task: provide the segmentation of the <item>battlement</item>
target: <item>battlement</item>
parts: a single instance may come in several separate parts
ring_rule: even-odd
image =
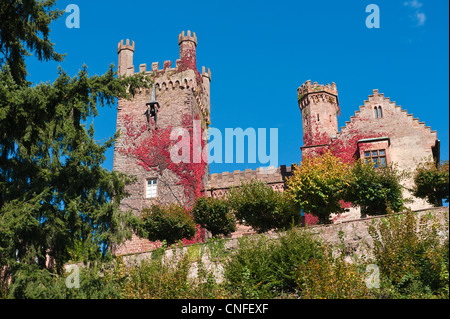
[[[182,31],[178,38],[178,40],[179,46],[182,42],[186,41],[190,41],[197,45],[197,38],[195,32],[193,32],[191,36],[191,30],[189,30],[188,29],[187,34],[185,37],[185,33],[186,32]]]
[[[205,68],[203,65],[202,69],[202,73],[201,73],[203,77],[207,77],[211,82],[211,73],[210,68],[207,68],[205,72]]]
[[[133,53],[135,50],[135,43],[133,40],[130,45],[130,39],[126,39],[126,42],[123,41],[125,40],[121,40],[118,44],[118,53],[123,50],[131,50]]]
[[[298,99],[299,101],[305,97],[309,94],[314,93],[323,93],[323,92],[331,94],[337,97],[338,93],[336,86],[336,85],[333,81],[332,84],[320,85],[316,82],[315,81],[312,85],[310,80],[308,80],[298,88]]]
[[[260,167],[255,170],[249,169],[242,171],[237,170],[233,172],[224,172],[220,174],[211,174],[206,188],[211,190],[214,189],[224,189],[232,187],[238,187],[243,182],[247,183],[254,179],[265,182],[268,184],[283,183],[285,182],[286,178],[292,175],[294,169],[294,165],[288,166],[282,165],[277,168],[273,167],[263,168]]]

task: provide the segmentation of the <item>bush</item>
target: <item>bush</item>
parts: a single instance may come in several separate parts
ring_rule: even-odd
[[[308,261],[308,263],[301,265],[297,268],[297,275],[296,280],[301,292],[301,298],[306,299],[357,299],[366,298],[371,296],[369,289],[366,287],[364,279],[365,273],[363,267],[357,264],[351,264],[344,261],[343,254],[334,259],[331,251],[319,259],[315,258]]]
[[[281,193],[276,191],[265,183],[257,180],[253,180],[249,183],[242,183],[239,188],[233,188],[229,191],[228,200],[237,220],[244,225],[250,226],[259,233],[263,233],[273,229],[288,229],[294,225],[298,224],[301,218],[300,209],[296,204],[292,197],[287,193]]]
[[[403,176],[399,171],[392,166],[375,168],[373,163],[367,163],[360,161],[356,161],[350,170],[344,198],[346,202],[350,202],[354,206],[360,206],[363,214],[370,215],[385,215],[390,210],[398,213],[403,207],[402,187],[400,183]]]
[[[284,294],[295,294],[297,290],[296,279],[296,268],[300,265],[306,265],[310,259],[320,259],[323,254],[321,243],[314,239],[310,233],[305,230],[298,231],[294,230],[290,230],[286,234],[282,235],[277,239],[270,239],[262,234],[256,238],[241,238],[239,242],[239,247],[232,255],[230,261],[225,265],[224,272],[228,288],[232,293],[237,295],[241,298],[270,298]]]
[[[121,294],[121,298],[130,299],[183,299],[230,298],[229,294],[216,282],[212,272],[207,270],[200,258],[192,258],[189,253],[174,249],[172,258],[164,258],[160,253],[158,257],[150,259],[143,259],[140,263],[128,265],[126,265],[119,259],[115,268],[115,278],[122,278]],[[197,278],[191,277],[191,267],[194,261],[197,266]]]
[[[443,198],[448,204],[449,200],[449,161],[442,162],[437,167],[435,162],[431,161],[419,166],[415,171],[414,178],[415,185],[413,191],[414,196],[427,200],[427,202],[435,206],[441,206]]]
[[[14,274],[12,283],[9,289],[8,298],[21,299],[104,299],[119,298],[121,289],[120,280],[117,276],[112,276],[113,271],[102,269],[112,265],[93,263],[89,265],[79,265],[79,288],[68,288],[66,284],[67,277],[71,272],[64,275],[58,275],[50,272],[46,269],[41,269],[36,265],[21,265],[20,269]]]
[[[392,215],[370,225],[369,232],[374,241],[374,247],[373,251],[375,258],[374,263],[378,265],[384,281],[389,288],[393,297],[423,298],[448,296],[448,222],[445,228],[433,219],[438,216],[432,215],[425,215],[419,219],[409,210],[406,215]],[[443,233],[447,238],[441,238]]]
[[[216,236],[221,234],[228,235],[236,230],[235,219],[231,212],[227,201],[222,199],[199,197],[196,201],[192,209],[192,214],[195,222],[205,228],[212,233],[212,236]]]
[[[140,235],[147,238],[151,241],[165,240],[169,246],[185,238],[192,238],[196,233],[196,226],[192,218],[183,206],[176,204],[171,204],[167,206],[154,205],[149,208],[144,208],[141,213],[142,225]]]

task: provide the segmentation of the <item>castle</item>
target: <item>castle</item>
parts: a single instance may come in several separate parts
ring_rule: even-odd
[[[193,165],[171,162],[169,158],[170,128],[183,127],[188,135],[197,131],[207,132],[210,121],[210,94],[211,70],[202,66],[202,73],[198,71],[196,58],[197,38],[195,33],[183,31],[178,38],[180,57],[173,68],[171,61],[164,61],[162,69],[156,61],[149,71],[144,63],[136,71],[133,62],[135,42],[121,41],[118,45],[118,74],[129,76],[138,72],[151,76],[155,82],[151,89],[143,89],[131,100],[118,99],[117,128],[121,133],[115,145],[113,170],[136,176],[136,181],[126,189],[131,195],[120,204],[123,210],[132,210],[136,215],[143,208],[155,203],[164,204],[178,202],[183,204],[192,203],[194,197],[200,195],[218,197],[224,196],[232,186],[238,186],[242,180],[248,181],[254,178],[264,181],[279,192],[285,190],[285,181],[292,173],[293,166],[275,168],[271,174],[262,173],[261,169],[209,174],[208,161],[200,161]],[[303,126],[303,139],[302,156],[313,156],[328,149],[345,160],[360,158],[382,166],[394,161],[402,169],[412,171],[420,163],[430,158],[439,161],[439,142],[436,131],[432,130],[376,89],[339,131],[337,118],[340,113],[337,87],[335,83],[323,85],[307,81],[298,88],[298,100]],[[134,235],[132,240],[115,249],[116,255],[145,252],[153,249],[155,244]],[[425,201],[415,198],[410,207],[414,210],[431,207]],[[360,211],[352,208],[344,218],[360,218]],[[233,236],[240,236],[253,231],[241,225]],[[204,138],[186,147],[202,147],[205,142]],[[412,180],[407,180],[405,186],[412,186]]]

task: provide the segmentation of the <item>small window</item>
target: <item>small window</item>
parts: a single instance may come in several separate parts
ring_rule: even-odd
[[[382,118],[383,116],[382,111],[382,107],[380,106],[378,106],[378,118]]]
[[[374,109],[374,117],[377,118],[378,118],[378,113],[377,106],[375,106]]]
[[[381,167],[386,167],[387,163],[386,158],[386,152],[383,148],[383,150],[379,150],[365,151],[364,154],[365,159],[366,163],[370,163],[370,162],[374,163],[374,167],[376,168]]]
[[[147,179],[146,190],[146,198],[156,198],[157,196],[157,179],[149,179],[148,181]]]
[[[320,121],[320,117],[318,113],[317,116],[317,121]]]

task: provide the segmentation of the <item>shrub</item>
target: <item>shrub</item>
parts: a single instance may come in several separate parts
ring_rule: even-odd
[[[256,238],[241,238],[239,242],[239,247],[232,255],[230,261],[224,266],[224,275],[227,281],[228,288],[232,293],[237,295],[241,298],[270,298],[287,293],[294,294],[298,288],[296,284],[296,268],[300,265],[304,265],[311,259],[315,258],[319,259],[322,255],[321,243],[314,239],[310,233],[305,230],[298,231],[290,230],[285,234],[276,239],[270,239],[262,234]]]
[[[427,297],[448,295],[448,223],[444,228],[435,221],[436,215],[424,215],[419,219],[409,210],[406,215],[392,215],[370,225],[369,232],[374,241],[374,249],[375,263],[380,267],[380,273],[387,285],[391,290],[394,297]],[[443,233],[447,238],[441,238]]]
[[[441,206],[443,198],[448,204],[449,200],[449,161],[441,162],[437,167],[435,162],[429,160],[429,162],[419,165],[414,174],[414,181],[415,185],[413,191],[414,196],[424,199],[429,203],[436,206]]]
[[[296,281],[301,292],[301,297],[305,299],[357,299],[366,298],[371,296],[369,289],[366,287],[364,279],[365,273],[360,265],[356,264],[351,264],[344,261],[343,254],[334,259],[330,251],[320,259],[315,258],[308,261],[308,263],[301,265],[297,268],[297,274]]]
[[[205,228],[212,233],[212,236],[216,236],[221,234],[228,235],[236,230],[235,219],[231,212],[227,201],[222,199],[199,197],[196,201],[191,211],[195,222]]]
[[[144,259],[139,263],[126,265],[123,261],[119,259],[115,268],[114,274],[115,278],[121,278],[122,285],[120,289],[121,294],[121,298],[130,299],[184,299],[229,298],[231,297],[222,285],[217,284],[212,271],[208,270],[201,260],[201,257],[194,258],[188,253],[175,248],[171,258],[164,258],[161,254],[156,258],[148,259]],[[192,268],[194,261],[197,268],[197,277],[192,276]]]
[[[228,200],[237,220],[244,225],[250,226],[259,233],[263,233],[273,229],[289,229],[292,225],[300,223],[300,210],[291,196],[287,193],[279,193],[265,183],[257,180],[253,180],[249,183],[242,183],[239,188],[232,188],[229,193]]]
[[[20,299],[104,299],[119,298],[121,289],[120,282],[120,278],[114,275],[112,271],[103,269],[111,266],[110,264],[92,263],[89,265],[79,265],[79,288],[68,288],[66,284],[66,277],[72,273],[58,275],[50,272],[46,269],[41,269],[36,265],[21,265],[20,269],[14,274],[12,284],[9,288],[9,298]]]
[[[353,206],[361,206],[362,213],[369,215],[386,215],[389,209],[395,212],[399,212],[403,207],[402,187],[400,183],[403,176],[396,168],[392,166],[375,168],[374,163],[366,163],[362,161],[356,161],[351,168],[348,177],[348,182],[345,193],[345,201],[352,203]]]
[[[176,204],[171,204],[167,206],[154,205],[149,208],[144,208],[141,213],[142,225],[142,230],[139,235],[147,238],[152,241],[163,240],[167,241],[168,245],[174,244],[182,239],[193,237],[196,233],[196,226],[192,218],[183,206]]]

